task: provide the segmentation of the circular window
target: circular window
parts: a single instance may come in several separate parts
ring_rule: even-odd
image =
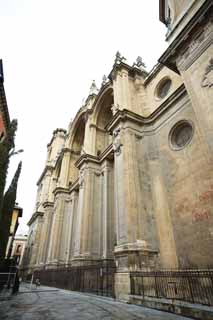
[[[168,93],[171,87],[172,82],[171,79],[167,78],[163,80],[162,80],[158,86],[157,89],[157,97],[161,99],[163,99]]]
[[[193,128],[191,123],[187,121],[181,121],[172,128],[170,135],[170,142],[173,149],[181,149],[187,145],[191,140],[193,136]]]

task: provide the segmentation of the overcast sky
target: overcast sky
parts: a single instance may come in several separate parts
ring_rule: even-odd
[[[157,0],[0,0],[0,56],[3,60],[5,81],[5,87],[10,117],[18,119],[18,130],[16,140],[16,149],[24,148],[24,153],[13,157],[11,161],[8,179],[8,184],[14,172],[19,161],[23,160],[23,168],[19,182],[17,200],[24,211],[18,233],[26,233],[28,229],[26,225],[33,213],[36,195],[36,183],[44,167],[46,156],[46,146],[50,139],[55,128],[67,128],[69,122],[81,106],[83,99],[87,97],[93,78],[99,88],[104,74],[108,75],[113,65],[116,51],[119,50],[131,65],[139,55],[144,59],[148,71],[154,66],[167,45],[165,41],[166,30],[163,24],[159,22],[158,15],[159,5]]]

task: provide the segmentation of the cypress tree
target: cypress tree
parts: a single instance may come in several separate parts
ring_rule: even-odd
[[[14,143],[15,135],[17,128],[17,120],[12,120],[6,137],[5,138],[0,144],[0,219],[2,214],[3,197],[6,180],[8,169],[10,157],[10,151],[14,149],[15,145]]]
[[[10,233],[10,228],[13,210],[14,208],[16,197],[18,180],[20,175],[22,164],[22,162],[20,162],[14,176],[10,185],[4,196],[3,201],[2,210],[2,214],[0,218],[0,259],[4,259],[6,253],[6,249],[8,240]]]

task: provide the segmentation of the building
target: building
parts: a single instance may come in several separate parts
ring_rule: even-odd
[[[160,0],[160,19],[168,28],[167,37],[168,47],[153,70],[148,74],[140,57],[130,66],[118,51],[113,67],[107,79],[105,76],[99,91],[93,82],[89,96],[70,124],[68,130],[56,129],[50,142],[47,147],[47,158],[45,167],[38,182],[38,192],[35,210],[29,222],[30,229],[23,267],[25,274],[36,274],[51,284],[50,274],[55,274],[55,285],[63,286],[60,281],[68,269],[67,278],[77,268],[89,266],[111,266],[115,271],[113,286],[117,297],[126,300],[130,291],[130,272],[134,270],[187,269],[213,267],[213,258],[211,254],[213,242],[213,177],[212,173],[213,159],[213,67],[212,22],[213,2],[206,0],[187,0],[173,1]]]
[[[11,254],[11,258],[14,260],[19,267],[22,263],[22,261],[24,253],[26,243],[27,239],[27,235],[15,235],[13,242]]]
[[[8,243],[7,244],[6,254],[6,258],[9,259],[13,258],[14,254],[14,247],[13,249],[15,238],[16,240],[16,234],[19,224],[19,218],[21,218],[23,214],[23,209],[16,203],[13,210],[12,215],[10,227]]]

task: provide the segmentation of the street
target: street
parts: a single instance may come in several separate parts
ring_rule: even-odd
[[[187,318],[163,312],[124,303],[116,301],[110,298],[96,296],[94,295],[68,291],[59,289],[41,286],[36,289],[34,284],[31,289],[29,284],[23,284],[20,288],[20,292],[9,300],[0,301],[0,315],[1,320],[73,320],[95,319],[116,320],[137,320],[141,319],[148,320],[186,320]]]

